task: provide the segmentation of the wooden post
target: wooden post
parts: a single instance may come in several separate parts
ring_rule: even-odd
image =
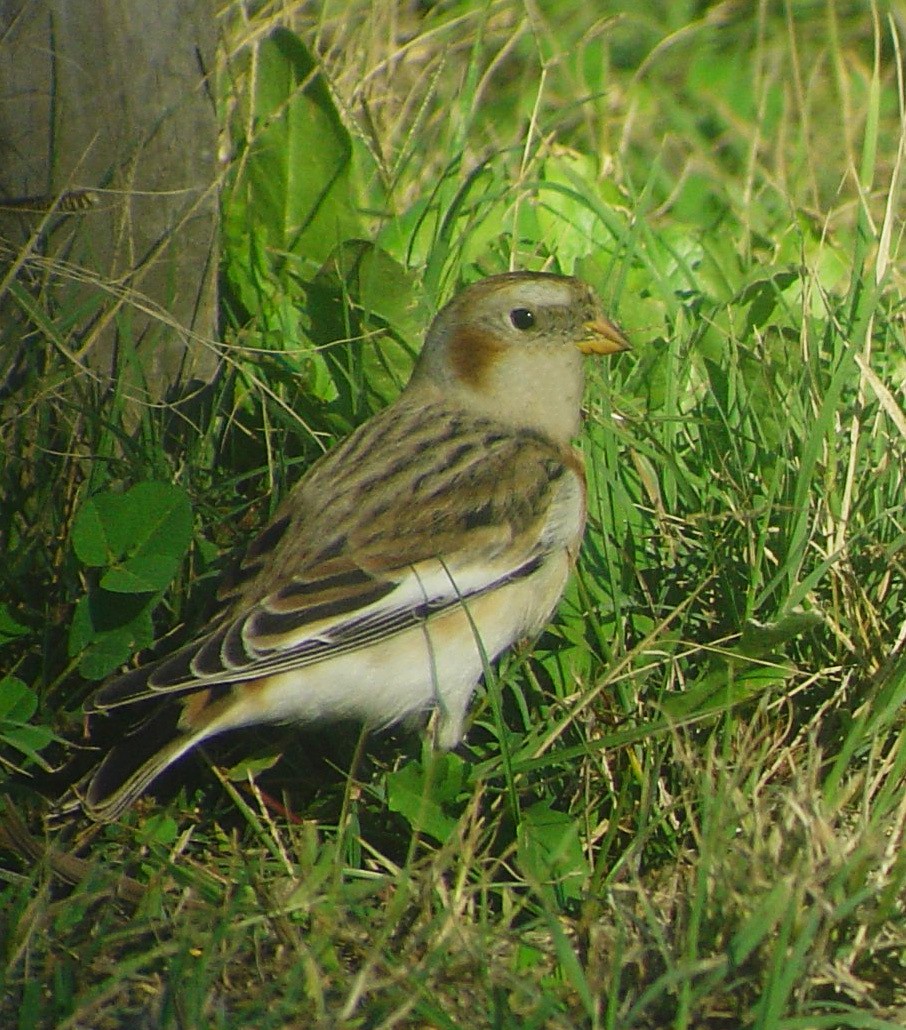
[[[181,391],[189,379],[209,381],[217,364],[215,351],[203,342],[216,336],[217,126],[212,79],[216,42],[216,25],[212,0],[0,0],[0,284],[17,260],[16,278],[23,287],[52,297],[57,309],[81,311],[68,343],[78,362],[102,377],[118,375],[135,394],[156,402]],[[9,295],[0,297],[0,317],[21,316],[21,308]]]

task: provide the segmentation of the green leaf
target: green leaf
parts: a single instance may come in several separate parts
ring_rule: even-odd
[[[96,498],[91,498],[81,508],[76,515],[73,525],[70,539],[76,555],[83,564],[91,567],[104,566],[114,555],[114,550],[108,539],[104,520]]]
[[[83,563],[92,567],[109,567],[99,582],[102,588],[112,593],[145,594],[162,592],[174,577],[191,541],[192,529],[192,509],[185,492],[173,484],[150,482],[138,484],[123,494],[108,492],[91,497],[80,510],[74,522],[71,539],[76,554]]]
[[[385,251],[364,241],[351,241],[338,249],[306,289],[306,308],[311,318],[311,339],[322,352],[342,401],[342,410],[355,413],[356,421],[366,418],[376,406],[384,406],[395,398],[411,373],[415,353],[428,318],[423,296],[413,276]]]
[[[401,814],[417,832],[427,834],[444,844],[456,827],[470,772],[470,766],[454,753],[432,755],[426,763],[412,761],[387,776],[388,808]]]
[[[46,769],[50,769],[39,753],[56,737],[48,726],[30,724],[38,708],[38,697],[23,681],[13,676],[7,676],[0,679],[0,741],[6,746],[18,751],[31,761]]]
[[[159,482],[139,483],[124,493],[105,492],[90,498],[81,508],[74,522],[71,539],[77,558],[90,567],[116,566],[116,573],[103,584],[105,589],[131,593],[164,589],[170,582],[191,541],[192,525],[192,509],[185,492],[176,485]]]
[[[562,146],[557,146],[545,160],[542,169],[537,201],[533,206],[537,218],[540,235],[565,272],[572,273],[576,262],[594,251],[613,244],[612,236],[606,229],[596,211],[600,189],[596,182],[599,173],[597,159]]]
[[[550,899],[560,905],[567,899],[576,899],[580,897],[589,872],[588,864],[583,848],[577,823],[569,814],[553,809],[551,800],[542,800],[523,811],[518,830],[517,851],[521,867]]]
[[[120,667],[136,652],[150,646],[154,638],[151,614],[159,595],[136,594],[132,595],[113,594],[98,588],[80,599],[76,606],[69,632],[68,651],[71,657],[80,656],[79,669],[82,675],[89,679],[102,679]]]
[[[38,703],[37,695],[21,680],[13,676],[5,676],[0,682],[0,722],[26,722],[31,719],[37,709]]]
[[[270,754],[244,757],[226,771],[226,776],[230,781],[244,783],[248,782],[249,775],[255,776],[272,768],[282,759],[282,749]]]
[[[17,621],[12,615],[7,604],[0,604],[0,646],[26,635],[30,632],[28,628]]]
[[[258,47],[253,115],[255,127],[244,168],[248,204],[266,230],[271,247],[305,256],[320,264],[338,244],[360,233],[360,224],[351,199],[350,168],[352,149],[350,138],[337,113],[317,62],[296,35],[286,29],[278,29]]]
[[[53,740],[57,739],[49,727],[37,725],[13,726],[6,726],[0,725],[0,740],[10,747],[18,751],[30,760],[49,771],[50,767],[39,753],[50,744]]]
[[[751,657],[759,657],[776,650],[788,642],[816,629],[824,623],[820,612],[812,610],[805,610],[797,608],[775,621],[762,623],[754,619],[748,620],[743,631],[738,650],[741,654]]]
[[[717,656],[709,670],[698,680],[682,692],[664,697],[661,701],[661,710],[671,719],[682,721],[726,711],[759,695],[765,691],[782,685],[796,673],[796,668],[791,662],[779,657],[754,660],[733,656]]]
[[[124,566],[113,568],[104,575],[100,582],[102,588],[111,592],[118,593],[135,594],[153,592],[156,588],[154,583],[140,573],[136,574],[131,567]],[[149,573],[167,574],[164,586],[169,582],[174,571],[168,563],[158,565],[151,563],[148,567]]]
[[[141,824],[141,840],[143,847],[155,844],[170,848],[179,837],[180,831],[179,823],[171,816],[161,811],[152,815]]]

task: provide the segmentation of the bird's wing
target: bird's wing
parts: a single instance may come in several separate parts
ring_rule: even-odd
[[[532,572],[550,553],[577,546],[584,516],[584,483],[579,458],[538,435],[502,431],[492,423],[478,419],[449,433],[440,417],[428,433],[421,418],[408,429],[425,437],[417,448],[395,422],[392,439],[382,438],[387,458],[383,478],[368,482],[369,472],[355,461],[362,443],[357,433],[315,467],[249,551],[227,616],[205,635],[160,661],[128,672],[102,686],[91,701],[90,710],[104,710],[168,694],[245,681],[293,670],[371,645]],[[375,429],[376,418],[362,429]]]

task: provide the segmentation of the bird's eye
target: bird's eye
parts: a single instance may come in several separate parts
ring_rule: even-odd
[[[518,330],[527,330],[531,328],[535,325],[535,315],[530,309],[524,308],[515,308],[509,313],[510,320],[513,326]]]

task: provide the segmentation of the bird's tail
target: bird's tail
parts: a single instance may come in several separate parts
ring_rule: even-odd
[[[97,822],[109,822],[119,817],[146,788],[169,767],[204,740],[213,735],[210,723],[193,729],[183,728],[180,719],[183,709],[180,699],[175,698],[169,703],[164,704],[138,727],[115,744],[76,791],[85,813]]]

